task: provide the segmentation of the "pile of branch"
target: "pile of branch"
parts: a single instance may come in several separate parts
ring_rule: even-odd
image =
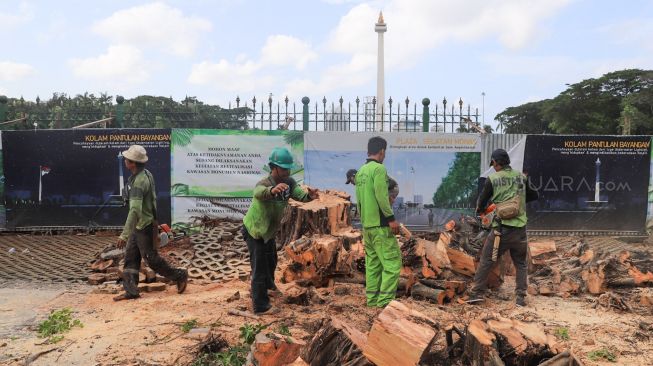
[[[545,252],[537,250],[544,245],[538,242],[530,243],[532,273],[530,280],[529,292],[533,294],[548,295],[555,295],[566,297],[581,293],[587,293],[599,295],[611,291],[616,291],[638,287],[647,287],[653,285],[653,259],[650,252],[642,251],[624,251],[614,252],[606,251],[602,252],[591,248],[582,238],[574,247],[564,253],[557,253],[554,246]]]

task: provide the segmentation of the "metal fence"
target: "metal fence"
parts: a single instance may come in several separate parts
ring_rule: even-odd
[[[390,98],[380,105],[374,97],[357,98],[353,101],[344,101],[342,97],[336,100],[327,100],[325,96],[320,100],[312,101],[306,96],[298,102],[291,102],[287,97],[282,100],[274,100],[271,96],[263,100],[258,99],[242,100],[238,97],[225,108],[189,102],[189,97],[179,103],[170,98],[154,97],[155,101],[134,103],[118,96],[115,104],[110,99],[101,103],[63,103],[59,104],[34,102],[14,101],[8,107],[8,99],[0,95],[0,128],[8,129],[92,127],[122,127],[223,128],[275,130],[280,129],[312,131],[393,131],[450,133],[459,132],[479,132],[484,128],[480,125],[478,108],[473,108],[461,99],[450,104],[445,97],[441,102],[432,104],[428,97],[414,102],[408,98],[398,102]],[[11,115],[12,121],[7,121]]]
[[[441,104],[432,105],[429,98],[422,99],[419,104],[407,98],[399,103],[391,98],[379,105],[375,97],[367,97],[362,100],[358,97],[352,102],[345,102],[342,97],[331,102],[324,97],[320,100],[311,102],[308,97],[302,98],[300,106],[295,102],[291,103],[287,97],[281,101],[274,101],[270,96],[267,100],[261,101],[254,97],[251,101],[244,101],[244,107],[250,110],[247,120],[249,127],[267,130],[280,129],[315,131],[386,131],[434,132],[449,133],[473,131],[480,128],[478,108],[472,109],[470,105],[464,105],[462,98],[456,103],[450,103],[444,98]],[[243,106],[241,99],[236,98],[236,107]]]

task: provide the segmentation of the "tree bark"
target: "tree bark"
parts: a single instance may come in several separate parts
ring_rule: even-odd
[[[367,336],[336,317],[330,320],[325,320],[322,326],[304,349],[301,354],[302,359],[312,366],[373,366],[363,354],[363,348],[367,341]]]

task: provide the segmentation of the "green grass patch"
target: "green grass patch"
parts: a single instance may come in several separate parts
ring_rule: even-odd
[[[606,348],[600,348],[602,349],[595,350],[588,353],[588,358],[593,361],[606,360],[612,362],[616,362],[617,358],[617,356],[612,352]]]
[[[285,336],[292,336],[292,335],[287,325],[283,325],[283,324],[279,326],[277,333],[278,333]]]
[[[246,323],[241,327],[239,328],[240,332],[240,337],[246,345],[250,345],[254,342],[256,335],[268,327],[266,325],[258,324],[253,325],[253,324]]]
[[[45,320],[38,325],[38,333],[40,338],[48,338],[48,343],[56,343],[60,341],[64,338],[63,333],[66,333],[74,327],[83,327],[81,321],[72,317],[72,309],[68,308],[63,308],[63,309],[52,311],[46,320]]]
[[[570,337],[568,328],[565,327],[555,328],[555,336],[560,339],[565,341],[570,339]]]
[[[198,322],[197,319],[191,319],[182,324],[181,327],[180,326],[182,332],[187,333],[198,326]]]

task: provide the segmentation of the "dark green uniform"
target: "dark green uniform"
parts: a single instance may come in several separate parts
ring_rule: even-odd
[[[526,202],[537,199],[537,192],[532,188],[523,174],[514,170],[508,165],[501,170],[492,174],[488,178],[480,195],[477,207],[477,212],[483,212],[490,201],[496,203],[508,201],[516,195],[520,193],[521,203],[520,214],[515,218],[498,221],[494,220],[493,225],[495,230],[499,230],[501,234],[498,255],[498,259],[508,250],[516,269],[516,286],[515,291],[518,297],[525,297],[527,290],[527,241],[526,226],[527,222],[526,207]],[[473,297],[478,296],[486,290],[489,273],[494,263],[492,260],[494,236],[494,230],[487,237],[482,251],[480,264],[475,274],[474,283],[471,293]]]
[[[147,170],[143,169],[130,177],[127,188],[129,193],[129,213],[120,238],[127,241],[125,252],[125,261],[123,275],[123,287],[129,296],[138,296],[138,285],[141,260],[144,259],[149,267],[157,273],[174,282],[184,279],[188,274],[185,270],[171,267],[158,253],[154,245],[154,237],[158,228],[152,227],[156,217],[156,194],[153,175]]]

